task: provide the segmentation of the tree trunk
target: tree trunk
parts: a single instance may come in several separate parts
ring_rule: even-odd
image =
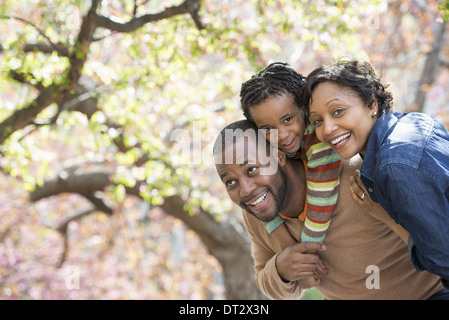
[[[439,65],[440,67],[439,55],[442,47],[444,35],[446,30],[447,21],[437,24],[435,30],[434,35],[434,40],[432,46],[432,50],[428,53],[421,76],[413,105],[412,110],[420,112],[423,112],[425,103],[426,97],[427,92],[436,79],[438,73]]]
[[[198,234],[212,255],[219,261],[223,268],[223,273],[227,299],[261,299],[264,297],[255,285],[255,279],[254,264],[252,259],[249,241],[244,230],[239,230],[229,222],[217,222],[211,214],[201,210],[198,214],[190,215],[183,208],[185,202],[180,196],[173,196],[165,199],[164,203],[161,207],[169,214],[181,220],[190,228]]]

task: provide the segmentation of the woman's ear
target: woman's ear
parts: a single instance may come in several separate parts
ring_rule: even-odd
[[[378,111],[378,103],[376,98],[374,96],[374,101],[372,103],[370,107],[371,112],[371,116],[374,117],[376,117],[377,116],[379,112]]]

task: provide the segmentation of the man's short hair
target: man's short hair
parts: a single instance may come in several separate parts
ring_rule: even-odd
[[[216,164],[223,164],[223,152],[236,144],[238,141],[246,139],[253,139],[253,140],[257,146],[257,154],[259,163],[264,165],[269,164],[270,166],[262,173],[267,175],[276,173],[277,167],[277,158],[272,156],[273,152],[277,150],[277,146],[270,144],[266,138],[266,129],[259,129],[251,122],[245,119],[246,120],[240,120],[227,125],[219,134],[214,143],[213,152]],[[232,164],[234,154],[232,153],[226,153],[225,157],[224,164]],[[242,148],[237,148],[236,155],[243,155],[244,150],[242,144]]]
[[[236,143],[239,139],[243,138],[243,133],[249,129],[256,133],[257,127],[253,124],[247,120],[240,120],[227,125],[219,134],[216,139],[214,144],[213,151],[214,156],[219,155],[228,147]],[[229,132],[235,132],[235,135],[230,135]]]

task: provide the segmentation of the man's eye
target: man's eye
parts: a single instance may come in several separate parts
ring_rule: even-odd
[[[228,180],[230,181],[226,181],[225,184],[227,187],[232,187],[235,183],[235,181],[233,180]]]
[[[248,173],[251,174],[255,172],[256,172],[257,168],[258,167],[252,167],[248,169]]]

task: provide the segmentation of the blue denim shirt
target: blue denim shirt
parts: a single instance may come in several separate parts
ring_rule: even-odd
[[[372,200],[381,204],[395,222],[401,225],[410,233],[409,247],[411,262],[418,271],[426,270],[442,277],[443,286],[449,287],[449,134],[442,124],[428,115],[420,113],[398,113],[390,112],[380,116],[370,133],[361,170],[361,179],[369,193]]]

